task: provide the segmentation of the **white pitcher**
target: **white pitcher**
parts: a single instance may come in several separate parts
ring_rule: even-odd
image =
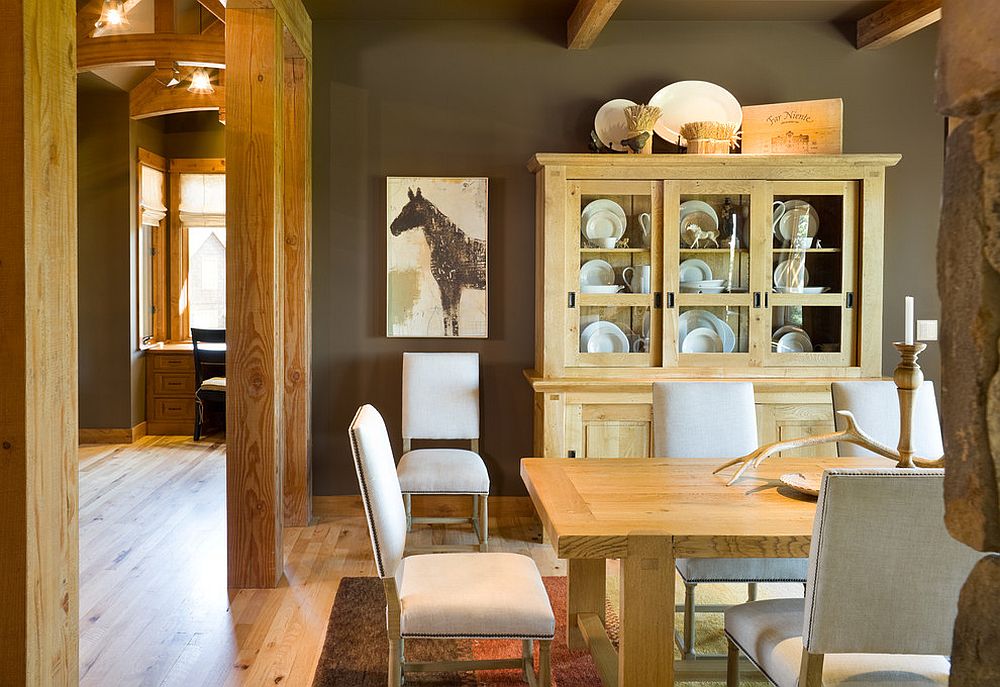
[[[638,218],[642,235],[642,243],[644,248],[651,248],[651,215],[648,213],[641,213]]]
[[[629,290],[633,293],[649,293],[651,285],[651,266],[647,265],[638,265],[624,268],[622,272],[623,281],[629,286]],[[631,271],[631,277],[627,274]]]

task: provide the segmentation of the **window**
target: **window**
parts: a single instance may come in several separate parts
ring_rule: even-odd
[[[184,281],[186,285],[188,327],[207,328],[226,328],[226,276],[225,175],[217,173],[179,173],[178,180],[180,186],[178,213],[186,240]]]
[[[138,344],[140,348],[167,339],[166,314],[165,253],[163,249],[165,236],[164,220],[167,214],[166,201],[166,160],[141,148],[138,152],[139,163],[137,173],[138,200],[137,275],[137,322]]]

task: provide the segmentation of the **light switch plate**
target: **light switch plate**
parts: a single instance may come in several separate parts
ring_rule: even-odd
[[[916,339],[920,341],[936,341],[938,338],[938,320],[917,320],[917,326]]]

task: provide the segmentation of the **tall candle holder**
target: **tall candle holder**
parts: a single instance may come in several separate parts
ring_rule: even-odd
[[[894,341],[894,347],[900,352],[901,360],[894,371],[893,377],[898,392],[900,412],[900,430],[897,448],[899,456],[898,468],[911,468],[916,467],[913,460],[912,436],[916,394],[924,380],[924,375],[918,361],[919,354],[928,347],[925,343],[917,342],[910,344]]]

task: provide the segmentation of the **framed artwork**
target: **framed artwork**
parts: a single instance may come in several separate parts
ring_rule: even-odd
[[[387,177],[387,336],[392,337],[442,337],[487,338],[487,266],[488,178]]]

